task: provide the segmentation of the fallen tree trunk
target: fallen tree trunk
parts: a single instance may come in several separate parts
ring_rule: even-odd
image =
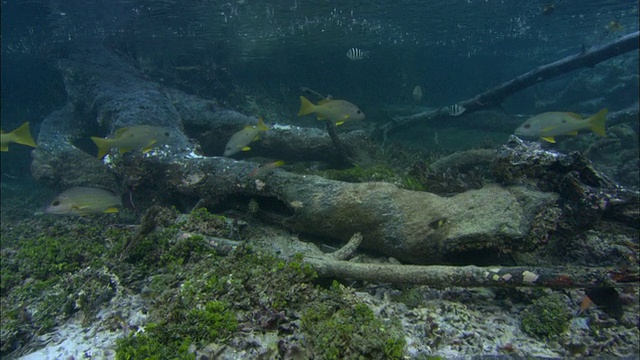
[[[464,114],[500,105],[507,97],[519,91],[543,81],[581,68],[594,66],[598,63],[639,48],[640,32],[634,32],[601,46],[596,46],[578,53],[539,67],[527,72],[469,99],[462,101],[456,104],[465,108]],[[415,114],[409,116],[396,118],[391,122],[384,125],[381,129],[384,138],[395,131],[412,125],[418,122],[451,116],[448,107],[441,107],[436,109]]]
[[[118,129],[129,126],[148,124],[166,127],[172,132],[169,146],[173,155],[192,156],[196,152],[209,156],[222,155],[226,144],[232,135],[246,126],[256,124],[257,118],[218,106],[215,101],[205,100],[178,90],[167,88],[153,82],[138,70],[112,52],[101,47],[96,47],[74,51],[66,58],[60,60],[58,66],[64,78],[69,101],[66,106],[50,114],[43,122],[37,140],[39,147],[35,149],[32,170],[34,178],[58,189],[64,189],[74,186],[92,184],[121,193],[125,190],[95,155],[98,151],[88,138],[92,136],[110,136]],[[259,156],[291,161],[322,161],[339,166],[345,164],[345,154],[351,154],[354,149],[375,150],[364,131],[352,131],[348,133],[338,134],[334,131],[331,136],[319,128],[307,128],[285,125],[272,125],[275,119],[265,119],[272,127],[260,140],[251,144],[251,151],[234,154],[235,158]],[[195,138],[198,142],[198,147],[188,138]]]
[[[202,198],[206,207],[214,210],[234,208],[246,211],[250,199],[259,206],[260,211],[271,222],[311,236],[345,242],[360,231],[363,237],[361,247],[412,263],[429,264],[458,262],[461,256],[479,251],[485,254],[485,260],[494,263],[508,261],[510,252],[529,249],[539,241],[528,237],[533,227],[548,226],[546,212],[555,210],[556,194],[538,192],[518,185],[505,187],[494,185],[448,197],[443,197],[429,193],[404,190],[388,183],[348,183],[329,180],[316,176],[294,174],[280,169],[256,178],[249,176],[257,164],[220,157],[198,158],[177,158],[170,162],[138,157],[124,157],[113,164],[113,169],[121,178],[130,180],[129,187],[139,189],[134,195],[152,197],[151,193],[163,195],[153,201],[168,205],[184,204],[183,209],[189,209]]]

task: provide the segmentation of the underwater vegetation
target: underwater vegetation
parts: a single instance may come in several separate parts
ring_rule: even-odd
[[[330,303],[324,302],[307,308],[302,315],[302,328],[309,336],[309,340],[316,356],[325,359],[360,359],[364,357],[372,359],[403,359],[405,342],[398,324],[387,324],[376,317],[371,309],[365,304],[357,304],[352,307],[338,308],[336,303],[333,307]],[[342,293],[341,286],[335,281],[331,289],[339,295]]]
[[[47,235],[38,234],[32,220],[3,228],[3,236],[12,235],[21,242],[3,246],[2,277],[2,341],[0,350],[3,357],[19,349],[35,335],[43,335],[75,315],[89,323],[94,319],[98,310],[131,291],[141,294],[148,307],[148,320],[143,328],[130,327],[118,316],[104,320],[109,327],[126,333],[116,342],[116,359],[195,359],[195,353],[212,355],[226,343],[252,333],[275,333],[268,351],[273,354],[302,349],[322,354],[322,358],[357,358],[356,354],[365,353],[369,358],[387,359],[402,358],[404,341],[398,326],[377,319],[372,310],[351,295],[348,290],[337,283],[329,287],[321,286],[313,269],[298,256],[285,260],[243,243],[227,256],[219,256],[209,244],[206,235],[178,236],[189,231],[219,236],[228,234],[228,220],[201,208],[188,215],[180,215],[170,208],[158,213],[160,224],[166,225],[170,214],[174,215],[173,224],[158,228],[134,243],[125,256],[123,249],[136,234],[133,226],[117,224],[117,218],[107,216],[94,218],[78,223],[65,218],[40,218],[48,227]]]
[[[568,330],[571,316],[564,301],[564,297],[559,294],[556,293],[547,295],[533,301],[533,304],[526,309],[522,318],[522,329],[528,334],[547,338],[561,334]]]

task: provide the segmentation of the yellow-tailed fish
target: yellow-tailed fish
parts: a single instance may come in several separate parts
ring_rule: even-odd
[[[92,214],[109,213],[113,213],[118,212],[118,208],[122,206],[121,198],[108,191],[103,189],[87,187],[73,187],[57,195],[45,210],[45,213],[60,215],[73,215],[84,216]]]
[[[298,116],[301,116],[314,113],[317,115],[318,120],[328,120],[336,123],[336,125],[342,125],[345,121],[358,120],[362,120],[365,118],[365,114],[355,105],[345,100],[333,99],[322,99],[316,106],[303,96],[300,96],[301,106]]]
[[[249,125],[245,127],[241,130],[235,133],[229,140],[225,147],[224,156],[230,156],[240,151],[247,151],[251,149],[248,145],[252,142],[259,139],[260,134],[270,129],[263,121],[262,117],[260,117],[257,125]]]
[[[577,135],[579,130],[588,129],[601,136],[605,136],[605,126],[607,109],[603,109],[589,118],[583,119],[579,114],[567,112],[547,112],[532,117],[525,121],[520,127],[515,130],[515,134],[519,136],[541,138],[548,142],[555,143],[555,136],[564,135]]]
[[[91,137],[98,148],[98,158],[102,158],[113,148],[118,148],[121,154],[131,150],[140,149],[145,153],[156,147],[161,146],[167,143],[171,136],[171,131],[169,128],[147,125],[140,125],[121,128],[115,132],[113,138],[107,138]]]
[[[21,126],[14,130],[8,133],[5,133],[0,130],[0,151],[7,152],[9,143],[15,143],[29,146],[33,147],[37,147],[37,146],[30,132],[29,127],[29,122],[24,122]]]
[[[248,174],[248,177],[252,178],[257,177],[264,175],[277,168],[285,164],[285,162],[281,160],[265,164],[254,169]]]

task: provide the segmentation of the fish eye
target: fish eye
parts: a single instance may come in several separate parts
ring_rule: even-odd
[[[362,113],[361,110],[358,109],[357,112],[357,114],[361,114]]]
[[[165,132],[164,134],[167,138],[168,136],[169,138],[170,134],[169,132]]]
[[[53,201],[51,205],[53,206],[57,206],[60,205],[60,201],[58,200],[54,200],[56,201]]]
[[[524,126],[522,126],[526,129],[528,129],[532,126],[529,124],[524,124]]]

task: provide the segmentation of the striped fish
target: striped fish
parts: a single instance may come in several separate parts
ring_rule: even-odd
[[[450,116],[458,116],[462,114],[466,111],[466,108],[460,105],[456,104],[455,104],[448,107],[448,111]]]
[[[361,60],[369,56],[369,52],[368,51],[364,51],[358,48],[353,47],[355,48],[351,48],[347,51],[346,55],[350,60],[354,61]]]

